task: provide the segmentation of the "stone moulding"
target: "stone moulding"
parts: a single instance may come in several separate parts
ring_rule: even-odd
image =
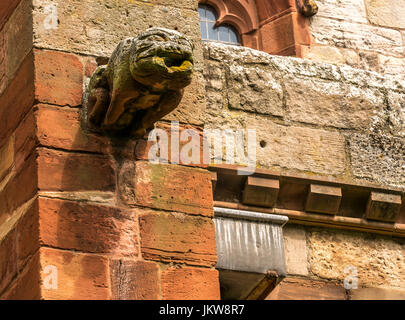
[[[253,177],[262,181],[267,179],[273,183],[268,186],[261,181],[259,191],[262,195],[257,204],[253,203],[254,198],[250,198],[247,202],[244,193],[251,187],[252,183],[247,183],[247,176],[238,175],[238,170],[235,166],[227,165],[217,165],[209,168],[209,170],[216,173],[212,178],[215,185],[214,194],[214,206],[219,207],[284,215],[289,218],[290,223],[360,231],[401,237],[405,237],[405,190],[398,188],[388,188],[366,183],[350,183],[331,178],[314,177],[303,174],[290,174],[263,169],[257,169]],[[279,188],[274,205],[264,205],[262,199],[268,192],[270,197],[274,196],[274,180],[279,181]]]
[[[112,134],[128,134],[137,138],[144,136],[147,131],[153,128],[155,122],[174,110],[179,104],[183,96],[184,88],[191,83],[194,65],[193,60],[193,43],[177,31],[161,28],[151,28],[134,38],[128,38],[121,41],[111,56],[107,65],[99,66],[92,76],[84,98],[85,116],[89,128],[95,131]]]

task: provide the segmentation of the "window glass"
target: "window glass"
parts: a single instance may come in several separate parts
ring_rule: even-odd
[[[215,26],[218,16],[214,8],[211,7],[211,6],[200,4],[198,9],[200,17],[200,25],[202,40],[207,41],[215,41],[232,44],[240,44],[239,36],[235,28],[230,25],[224,24],[218,27]]]

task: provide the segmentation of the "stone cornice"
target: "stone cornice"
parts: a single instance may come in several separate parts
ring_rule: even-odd
[[[291,223],[313,226],[352,230],[405,237],[405,190],[401,188],[394,188],[381,186],[369,183],[348,182],[329,177],[328,178],[302,174],[294,174],[263,169],[257,169],[254,175],[250,176],[237,175],[237,167],[228,165],[219,165],[210,167],[213,177],[214,194],[215,206],[224,207],[234,209],[263,212],[271,214],[279,214],[288,216]]]

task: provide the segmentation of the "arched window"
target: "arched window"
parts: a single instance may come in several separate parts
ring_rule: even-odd
[[[217,27],[215,25],[218,19],[218,15],[214,8],[210,6],[203,4],[199,5],[200,24],[201,30],[202,40],[207,41],[216,41],[236,45],[240,45],[240,38],[236,29],[232,26],[228,24],[223,24]]]

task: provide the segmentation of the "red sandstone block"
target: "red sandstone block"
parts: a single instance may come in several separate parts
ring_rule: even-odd
[[[32,54],[29,54],[20,67],[14,79],[11,80],[7,88],[0,97],[0,145],[4,144],[4,140],[8,138],[17,127],[22,120],[33,105],[34,97],[34,71],[33,58]]]
[[[130,205],[140,205],[155,208],[188,213],[192,214],[209,216],[213,216],[213,200],[211,178],[210,172],[200,169],[174,165],[154,164],[148,162],[138,161],[135,165],[131,162],[124,165],[120,173],[120,193],[123,200]]]
[[[203,148],[204,144],[204,140],[203,131],[195,127],[188,125],[179,127],[178,130],[174,130],[174,134],[172,134],[172,128],[169,124],[159,123],[156,128],[156,133],[161,134],[159,130],[160,130],[166,134],[167,144],[165,144],[159,148],[156,141],[149,141],[146,139],[138,140],[136,145],[135,154],[136,158],[140,160],[150,160],[158,157],[160,162],[172,163],[196,167],[208,168],[208,164],[204,164],[204,152]],[[162,137],[159,136],[159,142],[162,143]]]
[[[308,279],[286,278],[274,289],[266,299],[267,300],[346,300],[346,292],[343,287],[333,283],[325,281],[317,281]]]
[[[53,247],[92,253],[108,253],[120,256],[131,256],[133,257],[138,255],[138,222],[135,213],[129,211],[116,208],[63,200],[39,198],[40,234],[40,240],[42,245]]]
[[[99,255],[81,254],[68,251],[64,251],[47,248],[40,248],[41,282],[41,286],[42,298],[52,300],[104,300],[109,299],[108,276],[108,258]]]
[[[81,62],[78,57],[72,54],[68,54],[59,52],[44,50],[35,50],[35,62],[36,78],[35,83],[36,99],[41,102],[62,105],[77,106],[81,105],[83,86],[83,67]]]
[[[214,225],[211,219],[207,218],[189,216],[181,213],[167,213],[151,211],[147,212],[140,217],[140,226],[141,248],[142,254],[145,259],[158,260],[166,262],[179,262],[191,265],[214,266],[217,260],[216,251],[215,232]]]
[[[6,29],[4,29],[6,28],[0,29],[0,96],[8,84],[7,72],[8,66],[7,43],[6,30]]]
[[[219,278],[218,271],[214,269],[196,268],[190,268],[187,267],[183,268],[170,268],[162,272],[162,295],[164,300],[220,300],[220,295]]]
[[[296,45],[301,44],[309,45],[311,41],[309,28],[307,18],[296,12],[292,12],[270,22],[264,25],[261,29],[263,47],[263,51],[274,54],[286,53],[290,50],[296,48]]]
[[[17,234],[17,248],[18,256],[17,265],[19,272],[24,267],[28,260],[30,260],[33,256],[39,249],[39,229],[38,206],[38,200],[35,200],[33,203],[22,216],[18,222],[16,230]]]
[[[95,58],[88,58],[85,64],[85,76],[90,78],[91,77],[98,66],[97,62],[96,62]]]
[[[281,1],[277,0],[256,0],[256,4],[258,16],[261,22],[272,17],[279,15],[283,12],[287,10],[288,10],[288,12],[297,10],[295,8],[296,4],[295,3],[296,0],[285,0]]]
[[[114,190],[115,184],[115,176],[111,161],[108,157],[98,155],[71,153],[52,150],[43,148],[38,148],[38,179],[39,189],[43,191],[84,191],[89,190],[106,191],[110,191]]]
[[[13,177],[7,184],[3,190],[0,194],[0,223],[6,219],[11,213],[35,195],[37,191],[37,169],[35,159],[35,155],[32,155],[26,162],[24,168]]]
[[[18,276],[13,282],[10,288],[2,295],[0,295],[0,300],[37,300],[41,299],[40,284],[40,271],[39,254],[39,250],[30,260],[22,271]]]
[[[10,173],[12,166],[14,163],[14,140],[15,142],[14,136],[11,136],[5,143],[4,145],[0,146],[0,181],[2,181],[5,176]]]
[[[2,29],[2,28],[14,11],[14,10],[21,1],[22,0],[9,0],[5,1],[2,1],[0,5],[0,29]]]
[[[38,139],[41,145],[60,149],[84,151],[99,153],[103,152],[108,144],[107,139],[102,137],[85,133],[82,129],[80,117],[80,113],[79,109],[63,108],[41,104],[36,106],[37,110],[35,111],[38,134]]]
[[[15,275],[17,271],[17,259],[16,236],[16,229],[12,229],[3,239],[0,239],[0,294],[10,285],[11,281]]]
[[[18,172],[21,169],[27,160],[35,151],[35,147],[37,146],[36,131],[35,123],[34,114],[33,110],[30,110],[18,127],[15,132],[15,168]]]
[[[112,299],[117,300],[159,300],[159,269],[157,264],[152,262],[125,260],[115,259],[110,261],[111,288],[112,294]]]

